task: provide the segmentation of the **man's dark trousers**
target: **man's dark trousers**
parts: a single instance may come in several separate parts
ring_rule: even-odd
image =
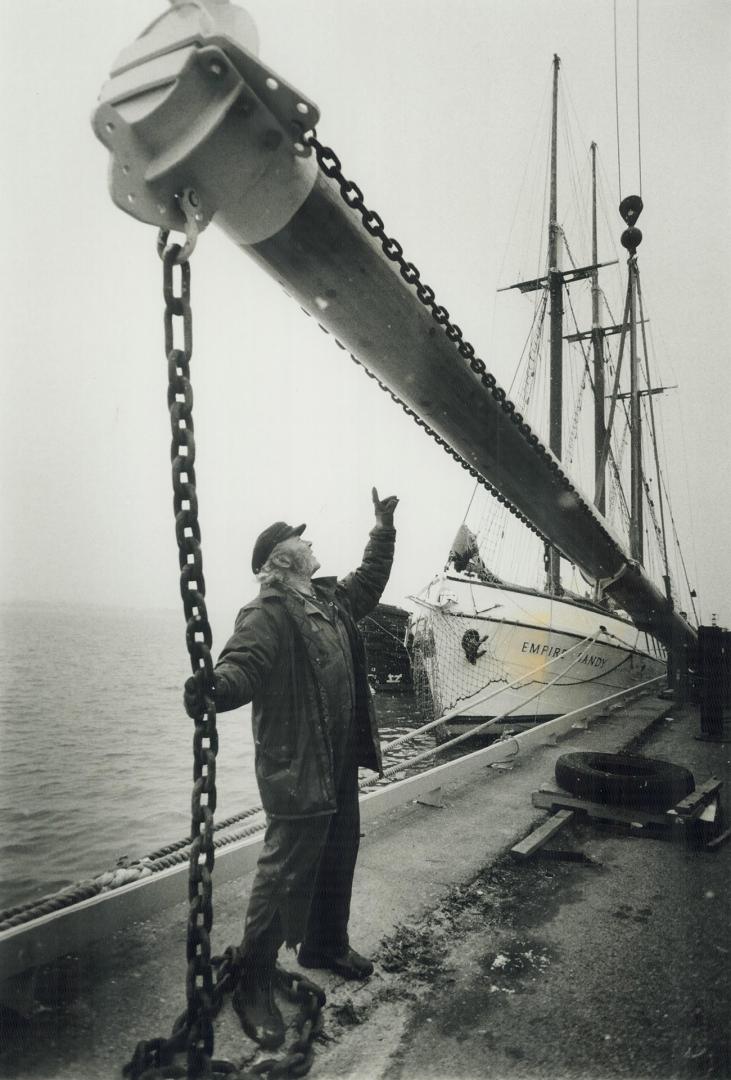
[[[337,813],[294,820],[270,818],[250,897],[241,952],[244,959],[257,966],[272,967],[282,942],[293,948],[301,942],[308,952],[337,956],[348,949],[348,927],[353,879],[360,839],[358,770],[352,755],[348,754],[348,762],[341,767],[337,791]]]

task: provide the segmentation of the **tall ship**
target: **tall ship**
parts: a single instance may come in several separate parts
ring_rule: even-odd
[[[542,274],[507,286],[533,300],[531,330],[512,382],[513,406],[534,437],[539,434],[570,477],[569,492],[594,491],[580,496],[628,559],[618,575],[592,572],[581,557],[539,535],[496,488],[487,489],[478,482],[443,569],[412,599],[415,609],[409,632],[415,686],[427,716],[446,721],[434,730],[440,743],[457,733],[498,731],[533,724],[586,708],[665,673],[668,661],[667,635],[657,636],[651,623],[613,597],[609,589],[630,566],[657,580],[669,606],[685,622],[671,572],[667,528],[673,520],[660,464],[653,398],[668,388],[653,385],[637,252],[643,236],[636,224],[643,207],[641,196],[625,196],[618,209],[626,225],[620,241],[628,255],[624,313],[618,318],[601,284],[602,272],[619,261],[598,261],[597,145],[591,143],[591,262],[578,265],[558,211],[558,172],[559,56],[554,56],[548,180],[549,199]],[[587,325],[581,325],[582,291],[586,297]],[[688,607],[695,595],[687,585]]]

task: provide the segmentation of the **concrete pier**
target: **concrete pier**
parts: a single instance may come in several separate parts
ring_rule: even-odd
[[[498,768],[490,766],[452,786],[443,786],[437,799],[403,805],[365,823],[351,921],[353,946],[376,957],[376,973],[364,984],[346,983],[324,972],[307,972],[326,989],[325,1030],[310,1074],[317,1080],[407,1080],[491,1077],[497,1078],[729,1077],[731,843],[711,849],[686,841],[684,829],[675,829],[674,838],[573,820],[528,861],[516,862],[509,849],[547,816],[530,802],[532,793],[553,780],[555,758],[570,750],[632,751],[690,767],[698,785],[713,775],[726,781],[722,794],[726,822],[731,745],[698,741],[698,712],[652,696],[571,733],[556,744],[536,746]],[[82,1080],[119,1076],[138,1039],[165,1035],[184,1006],[186,904],[181,902],[85,951],[42,970],[17,993],[26,995],[25,1018],[4,1012],[0,1072],[4,1077]],[[250,876],[214,887],[214,952],[240,939]],[[256,1061],[256,1047],[244,1036],[228,1003],[216,1023],[216,1055],[239,1063]],[[281,954],[285,966],[297,967],[292,954]]]

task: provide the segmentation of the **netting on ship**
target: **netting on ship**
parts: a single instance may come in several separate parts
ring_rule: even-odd
[[[484,701],[484,715],[490,715],[490,687],[504,686],[509,682],[504,665],[494,654],[484,624],[473,623],[455,608],[446,590],[442,595],[443,603],[436,605],[417,601],[419,607],[411,621],[409,637],[409,652],[411,660],[411,680],[424,723],[438,718],[461,706],[478,705],[481,697]]]

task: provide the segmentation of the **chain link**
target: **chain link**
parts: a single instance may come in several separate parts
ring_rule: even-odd
[[[186,643],[193,672],[202,681],[202,709],[194,718],[193,753],[194,758],[188,893],[189,907],[187,934],[187,1013],[186,1017],[188,1073],[198,1077],[209,1067],[214,1041],[212,1019],[213,977],[209,937],[213,919],[211,875],[214,867],[213,818],[216,807],[216,757],[218,749],[212,652],[212,634],[207,615],[196,485],[193,398],[190,371],[193,344],[190,299],[190,264],[176,243],[162,250],[165,344],[168,367],[168,405],[170,416],[173,501],[180,570],[180,589],[186,621]],[[176,319],[182,322],[182,348],[175,347]],[[180,289],[175,291],[176,269],[179,265]]]
[[[193,752],[194,760],[190,842],[189,856],[186,993],[187,1007],[174,1024],[171,1037],[141,1041],[123,1072],[134,1080],[165,1080],[172,1077],[192,1078],[225,1076],[246,1080],[262,1077],[300,1077],[310,1070],[314,1053],[314,1041],[321,1029],[325,992],[303,977],[277,969],[279,983],[291,999],[301,1003],[301,1015],[297,1023],[298,1035],[283,1058],[260,1062],[248,1072],[228,1061],[214,1059],[214,1020],[240,976],[241,960],[237,949],[229,947],[222,957],[211,957],[210,935],[213,923],[212,880],[216,848],[226,840],[214,843],[218,738],[216,726],[215,679],[212,655],[212,633],[207,613],[196,486],[193,399],[190,370],[193,345],[188,252],[176,244],[167,245],[167,232],[160,232],[157,249],[163,263],[164,337],[168,369],[168,404],[172,437],[170,450],[176,535],[180,570],[180,590],[186,621],[186,644],[194,677],[200,681],[202,707],[194,719]],[[229,820],[226,825],[260,810],[257,806]],[[175,344],[177,325],[182,331],[181,348]],[[185,1052],[186,1066],[176,1061]],[[176,266],[180,288],[176,291]]]
[[[211,1074],[214,1043],[213,1018],[217,1009],[209,938],[213,920],[211,876],[214,864],[214,815],[216,807],[216,757],[218,749],[213,662],[211,654],[212,634],[207,614],[196,487],[193,393],[189,372],[193,346],[190,298],[190,267],[186,253],[178,244],[167,244],[167,233],[160,232],[157,249],[163,263],[164,339],[168,371],[167,399],[172,435],[170,451],[176,535],[180,570],[180,590],[186,621],[186,642],[193,673],[201,682],[202,709],[194,718],[193,755],[193,787],[191,805],[191,840],[189,857],[186,990],[187,1008],[175,1024],[171,1038],[139,1043],[132,1060],[125,1068],[125,1073],[133,1077],[159,1076],[161,1067],[171,1076],[180,1071],[171,1062],[184,1048],[188,1065],[182,1075],[197,1077]],[[179,325],[183,337],[179,348],[176,344],[176,329]],[[180,279],[176,290],[176,273]]]
[[[339,158],[331,148],[323,145],[313,130],[307,137],[308,144],[314,149],[319,166],[324,175],[338,184],[341,196],[348,206],[359,213],[364,227],[369,234],[380,241],[384,254],[399,267],[400,275],[408,285],[413,286],[421,303],[430,310],[434,321],[444,329],[445,334],[494,398],[516,426],[538,456],[547,459],[555,480],[562,484],[566,490],[575,495],[579,506],[583,511],[593,517],[592,509],[578,495],[575,488],[519,411],[476,352],[474,346],[464,338],[461,328],[450,320],[450,311],[437,303],[433,288],[421,281],[420,271],[414,264],[406,260],[402,247],[397,240],[387,235],[383,220],[377,212],[366,207],[363,194],[358,185],[344,177]],[[544,543],[549,543],[547,538],[509,499],[504,496],[356,357],[350,353],[352,359],[428,434],[478,482]],[[616,547],[616,543],[595,518],[604,536]]]
[[[322,1010],[326,1001],[326,995],[321,988],[301,974],[287,971],[277,965],[276,972],[276,980],[279,987],[289,998],[300,1006],[300,1013],[296,1022],[297,1037],[290,1043],[286,1055],[280,1059],[270,1059],[253,1067],[258,1073],[265,1072],[270,1077],[298,1077],[306,1075],[311,1068],[314,1056],[314,1043],[322,1031],[323,1023]]]

